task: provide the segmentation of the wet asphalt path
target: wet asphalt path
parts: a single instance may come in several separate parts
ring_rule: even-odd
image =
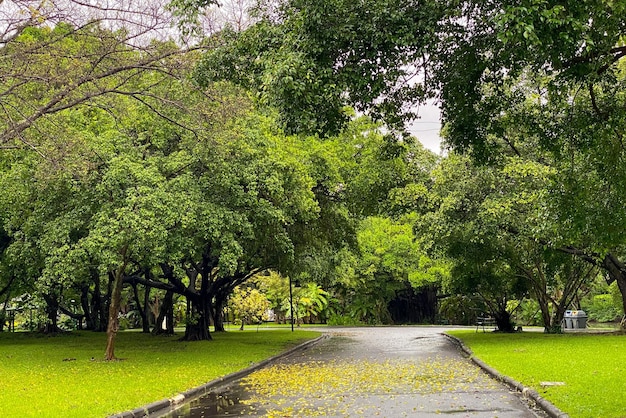
[[[462,355],[456,345],[441,334],[446,328],[434,327],[374,327],[370,328],[322,328],[331,337],[303,351],[296,352],[265,368],[171,412],[164,417],[256,417],[261,416],[282,417],[286,416],[367,417],[424,417],[442,415],[458,417],[535,417],[544,415],[530,409],[517,393],[490,378]]]

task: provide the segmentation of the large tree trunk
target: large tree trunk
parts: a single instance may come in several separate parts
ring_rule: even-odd
[[[184,338],[183,336],[181,340],[186,341],[192,341],[211,340],[212,338],[209,331],[210,321],[210,314],[209,305],[205,298],[201,297],[196,298],[187,298],[187,321]]]
[[[224,296],[222,292],[218,292],[215,298],[215,302],[212,308],[212,314],[214,329],[215,332],[225,332],[224,319],[224,309],[226,302],[226,296]]]
[[[155,335],[174,335],[174,326],[173,322],[174,318],[173,313],[173,300],[174,292],[168,290],[166,293],[164,298],[159,309],[159,313],[157,317],[155,325],[152,332]],[[166,325],[165,330],[162,325],[165,321]]]
[[[105,360],[109,361],[117,359],[116,358],[114,353],[116,337],[119,330],[119,316],[121,301],[121,297],[125,268],[125,263],[113,273],[113,279],[109,310],[107,330],[107,342],[105,352]]]
[[[494,317],[497,327],[500,332],[510,333],[514,332],[513,325],[511,321],[511,314],[505,309],[500,309],[493,313]]]
[[[143,312],[142,319],[142,325],[144,333],[150,333],[150,326],[151,320],[155,316],[151,316],[150,301],[151,287],[147,286],[146,285],[144,293],[144,300],[142,312]],[[144,320],[145,317],[145,322]]]
[[[507,305],[508,297],[502,297],[497,299],[497,300],[490,298],[485,297],[483,294],[479,293],[482,299],[486,304],[489,308],[489,312],[493,317],[495,321],[498,331],[508,333],[514,332],[514,328],[511,319],[511,313],[507,311]]]
[[[3,305],[2,303],[2,307],[0,310],[0,332],[3,332],[4,330],[5,323],[7,319],[6,311],[7,309],[8,303],[10,296],[10,292],[5,294],[7,295],[6,296]],[[9,322],[9,331],[11,331],[11,325]]]
[[[47,321],[42,331],[47,334],[55,334],[61,331],[58,326],[58,316],[59,308],[58,295],[51,293],[49,294],[43,295],[46,306],[45,310],[47,317]]]
[[[226,332],[224,322],[224,316],[223,307],[216,307],[215,312],[213,323],[214,323],[214,331],[217,332]]]
[[[566,309],[566,304],[560,303],[555,307],[552,319],[552,333],[562,333],[563,329],[562,325]]]
[[[555,324],[550,308],[553,301],[548,293],[547,280],[544,270],[545,270],[542,260],[535,259],[534,268],[528,269],[523,267],[521,268],[530,284],[531,290],[535,297],[540,309],[542,321],[545,333],[561,333],[561,328],[560,323]]]
[[[100,275],[97,269],[92,269],[91,273],[91,277],[94,289],[91,293],[91,300],[89,300],[89,295],[87,294],[81,296],[81,302],[86,314],[86,328],[93,331],[102,332],[106,331],[107,323],[107,315],[106,317],[107,306],[106,301],[110,298],[110,294],[107,295],[107,298],[103,298],[101,292]],[[85,285],[85,290],[89,293],[89,287]]]
[[[81,286],[81,291],[80,302],[83,313],[85,320],[85,325],[86,329],[90,330],[94,330],[94,323],[92,313],[90,309],[89,298],[89,285],[86,283]],[[82,326],[82,320],[80,324]]]
[[[538,289],[535,289],[535,300],[538,302],[541,314],[542,321],[544,326],[544,333],[558,333],[553,327],[552,320],[552,316],[550,312],[550,300],[546,296],[545,290],[540,292]]]
[[[193,297],[187,296],[187,321],[185,334],[182,340],[189,341],[211,340],[210,330],[211,312],[211,301],[212,297],[211,290],[211,273],[214,265],[208,251],[204,257],[201,265],[187,271],[190,282],[189,288],[197,292]],[[198,277],[201,281],[199,290],[196,286]]]

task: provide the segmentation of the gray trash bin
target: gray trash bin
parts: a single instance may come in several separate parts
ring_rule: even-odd
[[[568,310],[567,310],[564,315],[564,328],[567,329],[573,329],[573,323],[572,312],[574,311]]]
[[[587,320],[588,317],[584,310],[578,310],[576,311],[572,311],[572,324],[574,329],[584,329],[586,328]]]

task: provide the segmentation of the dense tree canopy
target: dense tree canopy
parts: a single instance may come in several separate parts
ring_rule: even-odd
[[[186,339],[210,339],[209,322],[220,328],[222,309],[235,288],[260,272],[271,268],[328,284],[332,282],[337,251],[356,246],[355,230],[361,219],[393,212],[397,205],[390,202],[390,195],[425,181],[436,159],[413,142],[397,143],[381,133],[381,127],[364,118],[354,119],[339,136],[323,141],[316,137],[287,136],[276,126],[272,116],[257,113],[243,91],[227,83],[210,83],[200,90],[186,77],[196,58],[193,53],[180,54],[175,46],[166,42],[157,47],[175,58],[176,70],[148,67],[131,75],[111,74],[107,81],[142,94],[96,94],[43,116],[23,130],[3,156],[1,178],[4,240],[3,255],[20,254],[3,268],[3,287],[18,286],[12,277],[19,275],[20,288],[32,290],[48,311],[49,331],[57,331],[58,312],[70,313],[93,329],[108,329],[107,359],[113,359],[124,286],[131,285],[134,301],[145,322],[151,288],[164,292],[162,315],[172,315],[173,294],[183,295],[187,302]],[[29,29],[16,38],[16,44],[33,37],[43,43],[53,40],[58,51],[48,50],[51,54],[85,47],[83,40],[97,48],[99,40],[64,24],[54,28]],[[141,61],[144,52],[128,47],[123,55],[128,62]],[[303,300],[317,300],[306,292],[325,292],[308,281],[301,291]],[[302,303],[304,316],[319,311],[319,303]],[[83,314],[73,313],[69,304],[72,298],[79,299]],[[62,32],[64,42],[55,42]]]
[[[424,99],[424,84],[416,82],[421,67],[427,60],[428,46],[434,44],[438,36],[434,28],[446,6],[436,2],[419,2],[395,0],[357,2],[340,0],[317,2],[298,1],[283,2],[266,13],[261,13],[259,22],[242,33],[225,31],[213,40],[219,47],[208,53],[199,67],[196,78],[201,82],[226,78],[257,92],[261,103],[277,108],[283,125],[291,132],[337,133],[349,119],[344,107],[351,106],[360,111],[371,110],[374,116],[384,117],[388,126],[399,128],[408,103],[419,102]]]
[[[565,310],[571,305],[580,287],[594,279],[597,269],[579,260],[572,260],[570,256],[550,244],[548,232],[560,229],[560,222],[551,216],[550,205],[554,183],[554,169],[544,164],[515,156],[501,159],[501,163],[488,166],[475,166],[468,157],[450,154],[434,172],[435,181],[430,196],[432,200],[432,211],[423,215],[418,222],[418,228],[425,236],[432,237],[430,252],[435,254],[442,250],[453,262],[452,275],[443,285],[449,293],[477,293],[496,319],[500,330],[511,330],[508,301],[531,297],[537,301],[546,330],[559,332]]]
[[[454,150],[471,154],[474,161],[499,165],[511,155],[550,166],[552,173],[542,216],[559,222],[538,222],[534,231],[519,229],[519,233],[557,251],[573,254],[590,264],[603,267],[626,295],[626,270],[621,259],[625,245],[617,231],[623,230],[623,147],[626,116],[624,104],[625,6],[620,2],[602,0],[554,2],[452,2],[372,1],[362,2],[285,0],[261,16],[258,23],[242,33],[225,32],[214,40],[218,46],[206,55],[195,76],[201,82],[226,78],[257,92],[261,103],[277,106],[284,125],[293,131],[334,132],[344,123],[346,104],[381,118],[393,130],[411,119],[415,106],[427,98],[436,98],[441,106],[445,143]]]
[[[109,308],[108,323],[110,340],[107,357],[112,358],[122,287],[128,280],[186,294],[199,326],[189,338],[208,337],[209,306],[256,271],[271,267],[290,268],[298,250],[292,238],[296,222],[315,222],[320,210],[312,189],[314,182],[301,161],[305,159],[304,149],[272,128],[271,120],[254,114],[242,94],[225,85],[199,90],[185,80],[185,67],[192,63],[193,55],[179,56],[175,77],[161,68],[144,68],[128,77],[123,74],[109,75],[111,85],[122,84],[138,94],[122,94],[116,99],[101,94],[52,112],[25,129],[17,141],[24,143],[29,137],[36,153],[19,145],[3,157],[4,169],[2,175],[4,226],[12,247],[22,246],[20,254],[30,247],[32,255],[23,261],[30,274],[20,279],[30,279],[50,310],[51,327],[56,329],[56,316],[66,290],[90,282],[95,299],[102,282]],[[52,40],[61,51],[74,48],[73,41],[106,42],[107,38],[84,37],[63,25],[53,29],[29,29],[16,38],[15,44],[34,35],[42,44]],[[128,62],[141,64],[142,52],[130,49],[124,53]],[[169,282],[153,281],[153,268],[159,268]],[[56,43],[57,31],[63,32],[65,43]],[[177,50],[173,45],[162,44],[162,49]],[[306,245],[306,237],[298,237],[300,246]]]
[[[546,329],[555,330],[579,288],[603,267],[618,285],[626,308],[625,219],[624,129],[626,125],[626,5],[616,1],[491,1],[335,0],[258,2],[246,21],[217,24],[207,33],[192,30],[204,8],[216,5],[212,0],[179,0],[146,8],[100,8],[70,0],[31,7],[15,1],[19,14],[5,22],[0,47],[0,304],[21,293],[32,294],[46,310],[48,331],[57,331],[58,311],[86,321],[90,329],[108,330],[107,358],[112,360],[125,286],[129,285],[146,330],[151,290],[165,294],[158,318],[172,317],[175,294],[186,298],[186,340],[210,339],[209,323],[222,330],[223,309],[234,290],[261,272],[278,271],[301,283],[297,296],[314,302],[289,314],[314,316],[327,307],[361,322],[390,322],[390,301],[421,287],[481,295],[504,330],[511,330],[506,300],[531,295],[537,300]],[[405,128],[427,98],[437,100],[442,110],[444,140],[451,153],[440,160],[407,135]],[[178,31],[162,31],[176,17],[186,38],[167,40]],[[69,301],[79,300],[82,314],[70,309]],[[191,38],[199,42],[196,48],[181,47]]]

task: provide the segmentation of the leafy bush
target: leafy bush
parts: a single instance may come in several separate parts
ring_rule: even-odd
[[[332,314],[328,319],[327,324],[331,326],[347,326],[364,325],[364,323],[351,317],[347,315]]]
[[[525,299],[520,302],[518,307],[514,310],[514,319],[515,323],[519,325],[530,326],[544,326],[541,316],[539,305],[537,301],[528,299]]]
[[[58,325],[60,328],[67,331],[76,329],[77,321],[68,316],[64,315],[61,315]]]
[[[119,314],[119,329],[121,330],[132,329],[141,327],[141,316],[137,310],[132,310],[124,314]]]
[[[235,320],[240,325],[242,331],[245,324],[252,324],[262,322],[267,319],[267,313],[270,308],[270,303],[265,295],[255,288],[239,286],[235,289],[229,300],[229,307],[235,316]]]
[[[477,314],[486,310],[484,304],[469,296],[463,295],[454,295],[443,299],[439,306],[439,318],[450,324],[467,325],[475,325]]]
[[[601,322],[610,322],[619,319],[623,313],[621,307],[615,303],[614,297],[610,294],[601,294],[592,297],[590,305],[584,305],[583,308],[586,312],[590,320]]]

